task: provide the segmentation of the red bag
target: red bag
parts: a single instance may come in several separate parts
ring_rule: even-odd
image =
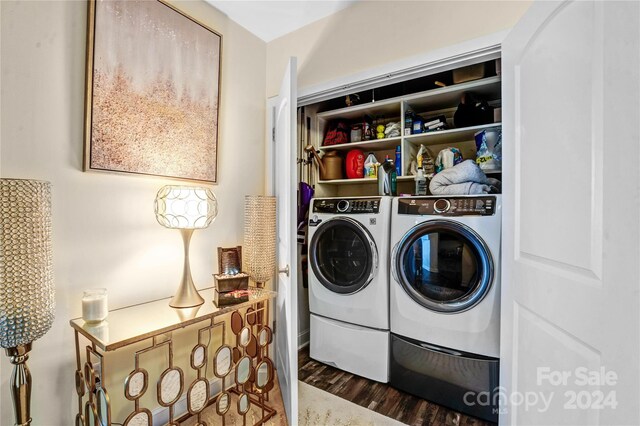
[[[348,127],[346,123],[341,121],[332,124],[327,131],[323,142],[323,146],[328,146],[332,145],[348,143],[349,142]]]

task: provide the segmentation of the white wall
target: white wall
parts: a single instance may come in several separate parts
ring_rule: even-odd
[[[181,277],[182,251],[179,232],[162,228],[155,220],[152,204],[157,190],[172,181],[160,178],[82,173],[86,1],[5,1],[0,3],[1,27],[1,58],[0,173],[2,177],[32,178],[52,181],[53,188],[53,240],[57,306],[55,322],[50,332],[35,344],[29,364],[34,382],[32,402],[34,425],[72,425],[76,407],[73,377],[75,368],[73,335],[68,320],[81,315],[80,297],[84,288],[107,287],[111,309],[172,295]],[[206,287],[212,284],[211,274],[217,271],[216,247],[242,244],[243,195],[263,192],[264,164],[257,160],[264,156],[265,76],[266,44],[202,1],[174,2],[182,10],[223,34],[222,85],[219,143],[219,184],[213,187],[220,206],[219,216],[209,229],[196,232],[192,240],[191,265],[197,287]],[[1,356],[0,425],[14,424],[8,389],[10,366],[5,356]]]
[[[272,96],[277,94],[282,74],[289,56],[296,56],[298,60],[298,80],[300,89],[332,80],[412,56],[511,28],[531,4],[531,0],[511,1],[493,1],[474,0],[470,1],[363,1],[272,41],[267,44],[267,95]]]

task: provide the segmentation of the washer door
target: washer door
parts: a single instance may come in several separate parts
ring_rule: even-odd
[[[494,265],[490,251],[482,239],[470,228],[460,223],[446,220],[434,220],[419,224],[410,230],[395,248],[392,263],[394,277],[413,300],[430,310],[446,313],[462,312],[469,309],[481,301],[490,289],[494,274]]]
[[[316,230],[310,242],[309,253],[311,267],[315,275],[325,288],[336,293],[343,294],[349,294],[357,292],[367,286],[373,278],[377,269],[377,249],[369,232],[358,222],[347,217],[339,217],[323,222]]]

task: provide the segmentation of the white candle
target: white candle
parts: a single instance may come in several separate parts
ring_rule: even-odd
[[[84,291],[82,299],[82,315],[85,322],[90,323],[94,323],[102,321],[107,317],[108,313],[107,294],[106,289],[92,289]]]

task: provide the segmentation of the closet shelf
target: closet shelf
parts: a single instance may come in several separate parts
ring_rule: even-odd
[[[337,151],[356,149],[381,151],[379,150],[394,150],[403,140],[417,146],[423,144],[426,146],[446,144],[452,144],[474,140],[474,133],[482,130],[501,127],[501,123],[491,123],[489,124],[431,132],[390,138],[380,139],[319,147],[318,149],[322,151],[339,150]]]
[[[318,119],[325,120],[341,119],[346,120],[359,119],[366,115],[382,115],[399,119],[401,110],[400,103],[405,102],[413,108],[420,110],[425,109],[434,110],[446,107],[457,106],[463,93],[470,92],[489,100],[500,98],[501,88],[501,77],[495,76],[453,85],[389,99],[323,112],[317,114]]]
[[[320,113],[317,114],[317,118],[324,120],[335,120],[333,119],[348,120],[361,119],[366,115],[374,116],[383,115],[388,118],[394,117],[398,122],[400,119],[401,106],[400,97],[385,100],[366,103]]]
[[[377,179],[373,178],[358,178],[356,179],[343,179],[325,180],[321,180],[317,182],[320,184],[342,185],[347,184],[377,184]],[[397,181],[413,181],[415,177],[411,176],[401,176],[397,178]]]
[[[494,128],[501,127],[501,123],[491,123],[488,124],[462,128],[458,128],[433,132],[410,135],[404,137],[405,141],[417,146],[421,144],[428,146],[448,144],[452,144],[461,142],[474,140],[474,134],[479,131]]]
[[[378,139],[334,145],[318,147],[320,151],[338,150],[349,150],[353,149],[374,150],[395,150],[396,146],[400,145],[402,137],[391,137],[393,138]]]
[[[357,178],[355,179],[345,179],[323,180],[319,180],[318,183],[321,184],[342,185],[347,184],[377,184],[377,179],[371,178]]]
[[[433,110],[457,106],[464,92],[471,92],[480,97],[489,101],[501,98],[501,76],[495,76],[467,82],[456,84],[436,89],[421,92],[410,95],[403,96],[402,100],[408,104],[414,111]]]

